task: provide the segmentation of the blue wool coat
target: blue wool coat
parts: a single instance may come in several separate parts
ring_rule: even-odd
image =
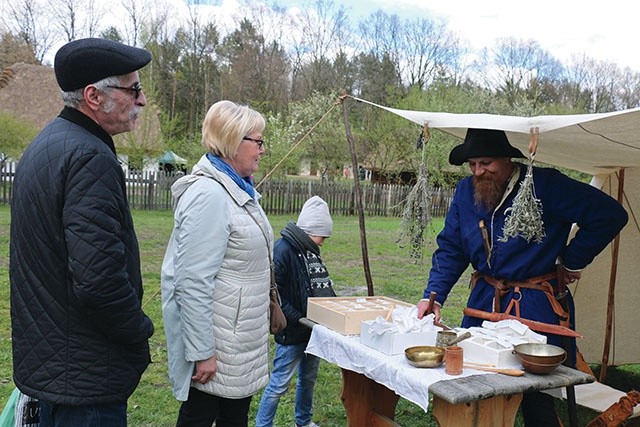
[[[503,203],[494,211],[489,211],[474,204],[472,177],[465,178],[458,185],[442,231],[437,238],[438,248],[434,253],[427,286],[424,293],[425,298],[434,290],[437,294],[436,301],[443,304],[452,288],[469,265],[482,274],[501,279],[521,281],[555,271],[557,259],[561,259],[566,268],[573,270],[583,269],[599,254],[624,226],[628,219],[627,213],[618,202],[598,189],[570,178],[555,169],[545,168],[534,168],[533,176],[536,195],[542,204],[542,218],[546,235],[540,243],[528,242],[522,237],[510,238],[505,242],[499,242],[506,217],[505,212],[512,204],[520,183],[525,178],[526,165],[516,164],[519,169],[518,182]],[[522,297],[520,304],[521,317],[557,325],[558,319],[544,293],[538,290],[521,289]],[[494,288],[483,279],[479,279],[468,298],[467,306],[485,311],[492,312]],[[492,247],[490,262],[488,262],[479,225],[479,220],[484,220]],[[483,320],[464,316],[462,327],[479,326]],[[513,290],[501,298],[502,312],[506,308],[513,294]],[[580,228],[574,238],[567,242],[573,222]],[[550,337],[549,343],[558,343],[557,337]],[[570,307],[574,306],[569,294]]]

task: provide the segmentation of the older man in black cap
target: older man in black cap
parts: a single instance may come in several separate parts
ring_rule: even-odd
[[[24,152],[17,167],[11,209],[10,264],[11,306],[14,382],[22,392],[39,400],[41,409],[40,426],[127,426],[127,400],[136,387],[150,360],[148,340],[155,328],[140,306],[143,294],[138,244],[126,196],[124,174],[117,157],[112,135],[132,130],[146,99],[140,85],[138,71],[152,60],[149,51],[106,40],[91,38],[73,41],[63,46],[55,56],[54,68],[65,106],[62,112],[43,129]]]
[[[440,310],[452,288],[470,264],[474,270],[467,307],[489,314],[494,311],[509,313],[525,319],[573,328],[573,301],[565,286],[580,278],[581,272],[607,245],[625,225],[628,219],[627,213],[619,203],[598,189],[567,177],[555,169],[534,167],[511,160],[526,157],[510,144],[505,133],[501,130],[469,129],[463,143],[452,150],[449,158],[450,164],[461,165],[467,161],[472,174],[458,184],[444,227],[437,239],[438,247],[432,258],[432,265],[423,298],[418,304],[419,318],[427,314],[429,295],[437,293],[433,309],[436,319],[440,320]],[[558,426],[551,397],[541,393],[527,393],[523,399],[522,410],[526,426]],[[567,345],[566,338],[550,333],[547,342],[571,349],[570,359],[575,359],[575,339]],[[483,319],[465,315],[462,327],[480,326]],[[578,225],[580,231],[568,242],[573,223]],[[561,304],[557,298],[566,298]]]

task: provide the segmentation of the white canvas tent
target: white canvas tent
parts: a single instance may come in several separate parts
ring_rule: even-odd
[[[456,114],[393,109],[378,105],[362,99],[354,99],[396,114],[421,126],[427,125],[432,128],[463,138],[468,128],[487,128],[504,130],[512,144],[518,148],[526,155],[529,151],[530,130],[537,128],[539,133],[539,143],[535,157],[536,161],[583,172],[593,176],[592,184],[602,189],[613,197],[618,199],[618,183],[623,183],[623,204],[629,215],[629,223],[620,234],[619,249],[616,261],[611,244],[585,270],[580,281],[572,289],[575,298],[577,329],[584,337],[577,342],[587,362],[602,363],[605,344],[607,309],[613,310],[612,337],[608,365],[617,365],[640,362],[640,341],[637,336],[640,323],[640,233],[635,212],[640,212],[640,108],[600,114],[564,115],[524,117],[484,114]],[[612,267],[615,274],[615,296],[608,302],[608,295]]]

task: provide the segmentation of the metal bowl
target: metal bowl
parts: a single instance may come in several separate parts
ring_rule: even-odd
[[[553,372],[559,365],[565,361],[567,355],[565,350],[557,346],[539,343],[528,343],[515,345],[513,352],[521,362],[525,371],[536,374],[547,374]]]
[[[440,366],[443,361],[445,353],[445,347],[427,346],[415,346],[405,349],[405,355],[408,361],[412,366],[422,368],[432,368]]]

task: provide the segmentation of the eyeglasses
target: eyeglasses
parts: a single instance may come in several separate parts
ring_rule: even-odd
[[[256,143],[259,149],[264,147],[265,141],[262,139],[255,139],[248,137],[244,137],[241,139],[251,141]]]
[[[142,90],[142,86],[139,82],[134,83],[131,87],[113,86],[107,86],[107,87],[115,89],[117,89],[134,93],[134,98],[136,101],[139,97]]]

